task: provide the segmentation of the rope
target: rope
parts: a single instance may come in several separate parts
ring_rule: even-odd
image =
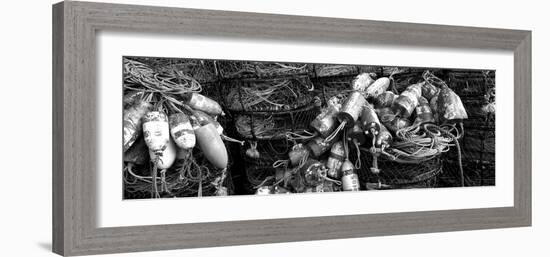
[[[342,121],[339,126],[328,136],[324,139],[324,141],[325,143],[330,142],[337,136],[340,131],[342,131],[346,124],[346,121]]]
[[[178,95],[191,92],[199,93],[202,89],[202,87],[196,80],[189,76],[179,73],[176,74],[162,73],[155,71],[149,66],[143,63],[126,58],[124,60],[124,81],[129,84],[139,85],[145,87],[145,89],[137,89],[127,85],[125,88],[137,90],[143,90],[149,92]],[[174,82],[177,79],[179,83]]]

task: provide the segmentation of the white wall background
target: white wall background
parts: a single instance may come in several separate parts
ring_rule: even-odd
[[[406,255],[411,256],[475,256],[484,255],[549,256],[550,252],[547,245],[550,234],[550,174],[546,159],[548,140],[546,132],[549,123],[546,118],[548,98],[550,94],[546,70],[550,44],[550,28],[548,24],[547,6],[544,2],[526,0],[513,2],[460,0],[445,5],[440,1],[416,0],[371,1],[347,0],[329,1],[266,0],[262,1],[242,0],[202,0],[174,1],[155,1],[158,5],[173,5],[197,8],[351,18],[521,29],[533,30],[533,227],[523,228],[411,235],[244,246],[126,254],[117,256],[307,256],[367,255],[390,256]],[[0,87],[2,118],[0,124],[0,161],[2,206],[0,210],[0,256],[54,256],[50,253],[51,241],[51,5],[54,1],[10,1],[3,4],[0,19],[2,37],[0,51],[1,76]],[[139,0],[128,0],[123,2],[145,3],[154,1]]]

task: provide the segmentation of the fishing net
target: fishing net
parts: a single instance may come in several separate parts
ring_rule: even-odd
[[[174,70],[168,73],[164,71],[156,70],[141,61],[142,58],[131,58],[123,58],[123,78],[125,90],[131,90],[165,94],[166,95],[179,95],[191,92],[200,92],[202,88],[199,82],[194,78],[179,71]]]
[[[319,109],[318,105],[314,103],[310,103],[309,105],[301,108],[289,111],[273,112],[260,112],[237,114],[235,120],[235,128],[240,137],[247,139],[275,140],[280,139],[285,139],[288,133],[299,133],[308,130],[310,122],[319,114]]]
[[[359,73],[373,73],[378,75],[378,77],[382,77],[384,71],[383,66],[373,66],[362,65],[358,66]]]
[[[357,171],[362,185],[367,185],[367,189],[386,189],[409,188],[414,188],[435,187],[436,178],[442,171],[442,163],[441,158],[437,157],[423,162],[413,164],[401,163],[389,160],[385,157],[378,158],[378,166],[381,171],[377,174],[371,172],[368,167],[372,167],[372,155],[366,154],[361,156],[362,168]]]
[[[216,67],[216,61],[212,60],[198,59],[174,58],[143,57],[139,60],[150,67],[154,70],[160,73],[167,74],[172,74],[175,78],[180,74],[185,74],[201,83],[218,81],[218,73]]]
[[[219,190],[220,185],[226,188],[229,195],[233,192],[233,184],[231,175],[229,171],[232,163],[230,162],[226,171],[213,167],[198,149],[194,149],[192,154],[189,154],[185,159],[177,160],[175,164],[164,172],[159,171],[159,175],[156,177],[157,187],[161,198],[197,196],[215,196]],[[141,199],[152,198],[154,194],[152,192],[153,184],[151,175],[152,165],[150,164],[135,166],[130,163],[125,163],[124,174],[124,199]]]
[[[468,119],[464,121],[464,135],[461,140],[464,171],[465,186],[495,185],[495,75],[495,71],[474,71],[452,70],[448,72],[448,84],[461,98],[468,113]],[[444,169],[439,180],[439,186],[445,187],[454,185],[458,179],[456,173],[458,168],[456,156],[458,154],[457,149],[453,149],[444,155]]]
[[[301,108],[312,102],[313,96],[313,85],[308,76],[298,76],[290,78],[264,79],[250,79],[228,82],[225,86],[225,100],[227,108],[231,111],[242,112],[271,112],[286,111]]]
[[[488,91],[489,87],[489,80],[492,79],[494,80],[494,71],[469,71],[456,70],[448,72],[448,84],[456,93],[462,97],[471,96],[479,96],[484,95]]]
[[[268,140],[248,141],[245,148],[240,148],[240,156],[242,159],[243,168],[245,172],[246,180],[245,190],[249,193],[253,193],[256,187],[269,182],[267,178],[276,176],[277,168],[272,165],[279,160],[284,160],[288,158],[288,153],[292,147],[292,144],[288,141],[283,139],[281,140]],[[253,154],[257,152],[257,156]]]
[[[317,77],[324,77],[345,76],[355,76],[359,74],[360,72],[359,66],[350,65],[330,64],[315,64],[313,65],[314,69],[316,78]]]
[[[218,61],[218,67],[220,74],[223,78],[230,79],[257,78],[267,78],[300,75],[305,75],[311,72],[310,65],[302,63],[283,63],[265,62],[243,61]]]
[[[408,68],[392,67],[384,71],[385,73],[389,72],[388,76],[391,81],[391,90],[395,93],[400,93],[405,90],[409,86],[424,81],[424,76],[423,76],[427,69],[425,68]],[[430,69],[431,74],[439,78],[443,78],[444,74],[438,69]]]
[[[352,92],[352,87],[353,81],[356,76],[342,76],[340,77],[336,77],[318,78],[314,80],[315,90],[315,94],[321,98],[324,106],[332,97],[336,97],[342,101]]]

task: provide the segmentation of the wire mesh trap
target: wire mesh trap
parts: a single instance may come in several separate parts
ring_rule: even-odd
[[[318,104],[311,103],[311,104],[303,108],[290,111],[270,112],[253,112],[240,114],[236,115],[235,122],[236,130],[241,137],[246,139],[263,140],[276,140],[285,139],[288,133],[300,133],[306,131],[309,127],[309,125],[319,112]]]
[[[311,68],[309,64],[299,63],[286,63],[266,62],[244,61],[219,61],[218,66],[221,77],[228,79],[260,78],[268,78],[301,75],[306,75],[311,72]]]
[[[352,65],[330,64],[314,64],[313,67],[315,72],[315,76],[318,77],[324,77],[345,76],[355,76],[359,74],[360,70],[361,69],[357,66]]]
[[[308,76],[297,76],[297,77],[265,79],[249,79],[229,82],[225,85],[226,105],[228,110],[236,112],[272,112],[287,111],[297,109],[303,107],[312,102],[313,96],[313,85]]]
[[[495,71],[460,70],[327,64],[276,63],[241,61],[222,61],[158,58],[126,58],[124,64],[124,108],[130,108],[144,98],[150,103],[146,107],[172,114],[182,112],[189,115],[192,131],[212,123],[218,136],[224,140],[229,163],[226,169],[215,168],[215,160],[206,158],[201,146],[182,156],[168,169],[150,173],[155,167],[146,153],[145,161],[136,157],[126,160],[124,172],[124,199],[264,193],[292,193],[363,190],[494,185],[494,131]],[[382,124],[389,140],[381,144],[377,132],[382,132]],[[452,116],[456,110],[448,110],[449,103],[460,109],[460,116]],[[331,166],[343,156],[340,170]],[[345,147],[344,156],[335,145],[336,141]],[[371,91],[365,90],[374,84]],[[312,123],[318,117],[319,123]]]
[[[146,64],[159,73],[166,74],[171,74],[175,77],[185,75],[193,78],[199,82],[202,83],[214,82],[218,80],[218,72],[216,68],[216,61],[212,60],[179,58],[171,58],[145,57],[138,59],[145,64]]]
[[[353,81],[355,78],[355,76],[342,76],[340,77],[336,77],[318,78],[314,80],[315,88],[315,94],[322,100],[324,106],[332,97],[337,97],[341,102],[353,91],[352,88]]]
[[[234,186],[230,174],[226,171],[214,167],[207,161],[199,150],[195,150],[192,154],[190,153],[182,159],[177,160],[175,164],[170,168],[161,172],[161,176],[155,177],[158,193],[162,198],[197,196],[214,196],[222,194],[221,190],[227,190],[224,192],[231,195]],[[137,165],[127,162],[124,169],[124,195],[126,199],[137,199],[154,198],[155,193],[153,185],[153,177],[151,174],[154,168],[151,163],[141,165]],[[230,165],[228,165],[228,170],[230,169]]]
[[[442,161],[440,157],[438,157],[422,162],[415,164],[399,163],[382,157],[378,159],[378,165],[380,172],[376,174],[367,169],[361,169],[359,173],[360,179],[366,186],[367,189],[372,189],[376,190],[385,189],[417,188],[434,187],[436,186],[437,177],[442,171]],[[365,167],[372,167],[372,156],[364,155],[361,161]]]

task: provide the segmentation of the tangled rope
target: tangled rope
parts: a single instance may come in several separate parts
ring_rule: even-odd
[[[261,77],[277,75],[301,73],[307,71],[307,64],[288,64],[282,63],[260,62],[225,62],[220,65],[222,72],[225,77],[231,77],[231,78],[249,74],[255,74]]]
[[[174,69],[172,73],[161,73],[154,70],[146,64],[126,58],[124,60],[124,76],[125,88],[140,91],[140,90],[164,94],[174,94],[178,95],[191,92],[199,93],[202,89],[201,85],[193,78]],[[135,87],[132,85],[138,85],[139,87]]]
[[[326,64],[324,65],[320,65],[316,66],[316,70],[317,76],[324,77],[341,75],[346,73],[355,72],[357,67],[350,65]]]
[[[398,163],[411,164],[419,164],[433,159],[437,157],[442,153],[448,152],[452,146],[457,146],[459,169],[461,180],[461,185],[464,186],[464,175],[462,163],[462,158],[460,145],[458,140],[462,137],[464,131],[462,123],[460,123],[460,132],[456,125],[446,124],[439,126],[432,124],[424,124],[420,126],[412,126],[401,129],[396,132],[396,139],[392,146],[381,151],[381,154],[390,160]]]
[[[277,79],[273,80],[262,80],[238,87],[233,87],[226,98],[231,110],[248,110],[271,111],[289,110],[301,106],[310,101],[311,97],[304,88],[310,90],[313,84],[301,81],[297,79]]]

